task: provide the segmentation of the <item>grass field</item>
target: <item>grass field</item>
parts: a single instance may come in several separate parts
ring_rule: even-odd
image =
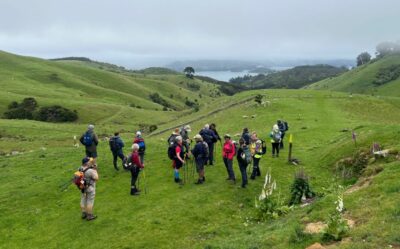
[[[305,90],[264,90],[244,92],[231,97],[223,96],[216,99],[205,97],[201,100],[202,107],[199,112],[182,111],[166,112],[151,110],[155,107],[151,101],[143,109],[129,108],[121,97],[99,98],[79,98],[79,90],[87,95],[94,86],[85,83],[57,88],[41,83],[28,95],[19,89],[18,85],[27,87],[23,69],[14,77],[21,77],[17,85],[3,84],[9,76],[1,74],[0,84],[6,87],[0,93],[2,97],[0,108],[4,108],[14,97],[35,96],[42,103],[54,103],[58,96],[68,108],[75,106],[82,114],[90,106],[102,105],[100,109],[72,124],[57,124],[23,120],[0,120],[0,248],[133,248],[304,248],[323,239],[320,234],[294,239],[297,226],[303,228],[308,222],[325,221],[334,209],[336,196],[331,191],[336,181],[347,186],[356,182],[356,178],[343,181],[335,178],[335,163],[340,159],[351,156],[360,149],[368,149],[373,142],[378,142],[386,148],[399,149],[400,98],[392,97],[379,97],[333,92]],[[128,172],[114,170],[110,151],[104,137],[117,130],[122,131],[122,137],[129,148],[138,123],[143,121],[160,123],[159,130],[202,117],[191,123],[193,136],[206,123],[216,122],[219,133],[239,134],[244,126],[257,133],[265,140],[273,124],[281,118],[289,122],[289,132],[294,138],[294,156],[300,159],[314,190],[324,195],[312,204],[304,208],[297,207],[286,216],[266,222],[249,222],[254,215],[254,200],[260,193],[264,178],[249,182],[248,188],[244,189],[225,181],[226,171],[219,155],[214,167],[206,167],[206,183],[197,187],[194,176],[189,183],[180,187],[173,182],[173,173],[166,152],[168,132],[153,136],[146,134],[147,152],[145,160],[148,193],[135,197],[129,196],[130,176]],[[394,160],[378,160],[371,167],[382,167],[383,171],[372,177],[369,187],[345,195],[345,216],[354,220],[357,224],[348,233],[346,242],[332,244],[330,248],[400,248],[398,228],[400,224],[400,210],[398,206],[400,163]],[[76,187],[68,183],[84,155],[84,148],[73,148],[73,136],[82,134],[89,122],[96,124],[95,132],[102,138],[98,148],[99,176],[95,208],[98,219],[89,223],[81,220],[79,207],[80,195]],[[282,150],[280,158],[272,158],[269,144],[268,152],[260,162],[263,177],[268,167],[277,181],[278,193],[287,200],[297,167],[287,163],[287,149]],[[265,107],[258,106],[252,101],[237,104],[213,115],[205,115],[213,108],[228,105],[262,93],[270,104]],[[59,76],[71,68],[70,79],[79,78],[78,66],[70,62],[49,62]],[[128,77],[82,66],[82,76],[93,70],[93,81],[96,74],[109,77]],[[20,64],[26,59],[26,67],[35,65],[37,59],[21,58]],[[166,75],[166,83],[179,86],[179,82],[168,78],[182,76]],[[156,91],[157,85],[147,85],[145,79],[139,85]],[[357,147],[352,140],[352,128],[357,134]],[[235,174],[240,182],[240,177],[237,162],[234,163]],[[184,90],[190,98],[198,93]],[[132,93],[127,98],[143,98]],[[142,174],[139,185],[143,188],[144,178]],[[98,91],[111,91],[111,86]],[[201,87],[214,87],[206,83]],[[217,155],[222,150],[218,144]],[[111,119],[107,113],[114,113]],[[37,64],[48,63],[41,60]],[[164,80],[150,79],[155,82]]]

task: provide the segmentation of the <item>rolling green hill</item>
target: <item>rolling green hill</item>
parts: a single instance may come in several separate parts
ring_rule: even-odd
[[[369,63],[356,68],[336,77],[323,80],[306,87],[304,88],[311,89],[341,91],[349,93],[358,93],[374,95],[400,96],[400,55],[388,55],[378,60],[373,60]]]
[[[97,69],[80,62],[55,62],[0,53],[0,105],[3,109],[12,100],[20,100],[26,96],[35,96],[41,105],[59,103],[80,112],[79,122],[57,124],[26,120],[0,120],[0,248],[128,248],[252,248],[303,249],[316,242],[323,243],[322,234],[304,234],[304,227],[315,222],[328,222],[329,216],[335,209],[337,184],[342,184],[347,191],[344,196],[345,218],[354,221],[354,226],[348,232],[344,241],[324,243],[331,248],[400,248],[400,209],[397,203],[400,196],[399,130],[400,112],[400,98],[352,94],[328,91],[298,90],[261,90],[245,91],[231,96],[211,97],[217,87],[199,79],[193,81],[200,85],[200,93],[188,87],[186,78],[181,75],[144,75],[117,73]],[[260,162],[262,177],[250,182],[247,188],[243,189],[226,181],[226,170],[221,159],[221,145],[217,146],[216,166],[206,168],[206,183],[199,186],[194,184],[196,179],[192,165],[188,163],[189,182],[181,187],[174,183],[171,163],[166,154],[166,140],[172,127],[186,123],[192,124],[192,137],[207,123],[215,122],[221,135],[229,132],[236,141],[244,126],[258,133],[259,137],[269,142],[268,133],[278,118],[289,122],[289,134],[293,135],[293,156],[299,159],[313,189],[319,196],[313,203],[304,207],[296,206],[287,214],[279,218],[262,222],[256,220],[254,202],[261,192],[266,171],[269,167],[278,186],[273,195],[286,204],[289,200],[291,183],[299,167],[287,163],[287,143],[279,158],[271,158],[271,144]],[[101,139],[98,149],[99,180],[96,191],[95,212],[99,217],[91,222],[81,221],[79,208],[80,194],[74,185],[68,185],[84,154],[84,148],[73,146],[73,137],[82,134],[89,122],[96,125],[95,131]],[[127,145],[124,151],[128,153],[135,130],[140,122],[157,123],[162,133],[144,134],[146,141],[145,176],[141,173],[140,185],[143,190],[145,180],[149,193],[133,197],[129,195],[130,173],[114,170],[106,137],[118,130]],[[181,109],[175,111],[160,111],[162,107],[152,102],[139,92],[157,92]],[[374,141],[392,152],[392,157],[366,160],[360,157],[360,151],[368,152]],[[349,169],[362,168],[359,176],[337,168],[338,162],[350,158],[358,159]],[[201,107],[197,113],[184,106],[185,98],[198,98]],[[251,99],[258,94],[263,94],[265,105],[258,105]],[[168,98],[169,94],[181,87],[182,98]],[[129,107],[133,100],[143,102],[141,109]],[[234,166],[237,181],[241,180],[236,160]],[[352,129],[357,135],[357,144],[352,139]]]
[[[80,118],[78,122],[102,122],[111,121],[117,124],[145,122],[153,124],[173,119],[182,111],[189,113],[193,110],[186,104],[187,98],[198,103],[201,109],[218,97],[224,95],[219,92],[218,86],[204,81],[187,79],[183,74],[159,74],[160,70],[152,69],[143,72],[133,73],[127,71],[111,72],[109,68],[101,68],[94,66],[95,62],[76,60],[49,61],[36,58],[13,55],[5,52],[0,52],[0,83],[1,87],[0,98],[0,113],[4,112],[11,101],[19,101],[26,97],[35,97],[41,105],[60,104],[68,108],[77,110]],[[148,96],[157,92],[175,111],[162,111],[164,107],[152,101]],[[147,74],[156,71],[158,74]]]
[[[323,79],[336,76],[347,71],[345,68],[340,68],[328,65],[307,65],[303,66],[299,66],[289,69],[268,74],[260,74],[256,76],[248,76],[234,78],[230,80],[231,83],[235,83],[240,84],[249,88],[256,89],[296,89],[301,88],[312,83],[319,81]]]

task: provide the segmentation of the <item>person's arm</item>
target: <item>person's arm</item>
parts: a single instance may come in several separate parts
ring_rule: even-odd
[[[122,148],[124,147],[124,143],[122,139],[120,138],[118,139],[119,147]]]
[[[99,178],[97,170],[92,169],[92,177],[91,175],[92,180],[97,181],[99,180]]]
[[[93,134],[93,139],[96,146],[97,146],[99,142],[98,139],[97,135],[95,134]]]
[[[183,164],[185,162],[181,157],[180,155],[181,149],[178,145],[176,148],[176,156]]]

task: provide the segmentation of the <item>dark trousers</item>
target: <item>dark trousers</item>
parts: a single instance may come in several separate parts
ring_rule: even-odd
[[[274,156],[276,152],[276,155],[279,155],[280,144],[279,142],[277,143],[272,143],[272,155]]]
[[[136,184],[136,182],[139,176],[140,171],[138,167],[132,167],[131,170],[131,189],[137,189]]]
[[[242,187],[245,187],[246,186],[248,182],[247,177],[247,172],[246,172],[248,164],[238,161],[239,167],[241,173],[242,179]]]
[[[208,156],[209,165],[213,165],[214,155],[213,156],[214,150],[214,143],[210,143],[208,144],[209,150],[209,158]]]
[[[228,176],[231,180],[235,180],[235,177],[233,169],[233,160],[231,160],[227,158],[223,158],[223,160],[227,170]]]
[[[121,149],[117,151],[112,151],[113,157],[113,164],[115,169],[118,169],[117,164],[118,157],[123,161],[125,157],[123,153],[122,149]]]
[[[253,178],[256,176],[260,176],[261,174],[259,167],[259,163],[261,158],[257,158],[253,157],[253,172],[252,170],[251,178],[255,179]]]
[[[283,138],[284,140],[285,133],[283,132],[282,131],[280,145],[280,149],[283,149],[284,147]]]

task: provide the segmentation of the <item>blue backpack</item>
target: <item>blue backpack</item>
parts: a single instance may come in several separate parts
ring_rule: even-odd
[[[145,147],[145,142],[144,141],[140,141],[139,143],[138,141],[139,148],[139,152],[144,152],[146,148]]]
[[[92,134],[88,132],[86,132],[83,137],[83,139],[82,144],[86,146],[91,146],[93,143]]]

